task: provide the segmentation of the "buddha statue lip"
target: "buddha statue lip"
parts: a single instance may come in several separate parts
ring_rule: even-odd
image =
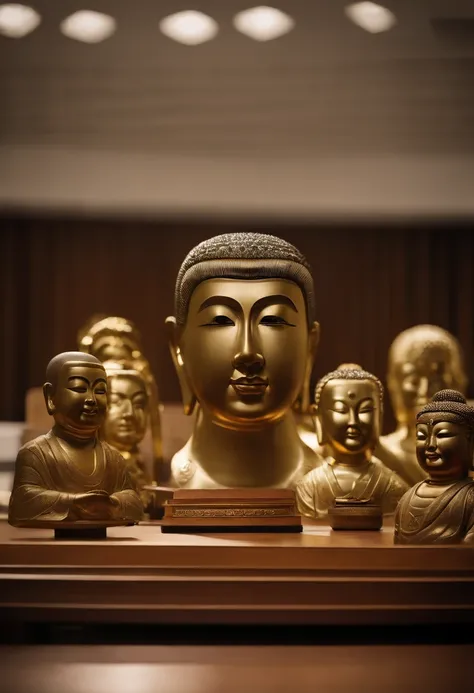
[[[245,395],[258,396],[262,396],[264,395],[269,384],[268,380],[257,376],[246,376],[235,379],[231,379],[230,383],[236,393],[245,396]]]
[[[82,413],[82,415],[93,418],[94,417],[96,417],[98,413],[99,413],[98,408],[88,408],[84,407]]]
[[[443,461],[442,457],[438,454],[434,453],[425,453],[425,457],[426,463],[429,466],[434,466],[438,467],[443,465]]]
[[[346,431],[346,437],[353,440],[358,440],[362,437],[362,433],[359,427],[353,426],[349,426]]]
[[[134,426],[130,423],[126,422],[121,422],[117,425],[117,429],[122,432],[131,432],[135,430]]]

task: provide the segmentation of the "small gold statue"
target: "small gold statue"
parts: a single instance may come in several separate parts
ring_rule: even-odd
[[[94,526],[137,523],[141,518],[143,510],[140,500],[126,469],[126,463],[118,452],[106,443],[99,440],[97,434],[106,414],[107,404],[107,388],[106,373],[100,361],[93,356],[79,352],[64,352],[54,357],[48,365],[43,390],[48,413],[53,416],[55,422],[51,431],[29,442],[21,448],[17,456],[13,486],[9,507],[9,523],[16,527],[66,526],[77,523],[77,527],[89,524]]]
[[[314,405],[310,394],[312,370],[314,363],[314,357],[310,356],[307,363],[307,369],[305,377],[305,385],[301,397],[299,397],[293,408],[297,422],[298,432],[302,441],[316,453],[321,461],[330,453],[321,446],[318,439],[314,414]],[[339,365],[339,369],[356,369],[360,367],[356,364],[348,363]]]
[[[341,367],[323,377],[317,385],[315,395],[315,411],[319,442],[330,450],[330,456],[301,480],[296,489],[298,508],[302,514],[314,517],[325,517],[334,506],[349,506],[358,501],[363,505],[369,500],[385,514],[394,512],[399,500],[408,488],[407,484],[395,473],[386,469],[373,455],[379,434],[382,414],[383,386],[375,376],[352,363],[350,368]]]
[[[433,325],[418,325],[401,332],[393,342],[389,351],[387,384],[398,426],[395,431],[380,438],[375,454],[389,468],[397,472],[410,486],[427,477],[426,473],[417,462],[415,446],[416,416],[418,412],[436,392],[444,388],[453,388],[465,393],[467,378],[464,368],[462,350],[455,337],[440,327]]]
[[[474,447],[474,408],[467,405],[464,396],[459,392],[452,390],[442,390],[434,395],[431,402],[424,406],[417,415],[416,438],[416,451],[418,462],[429,478],[418,483],[403,496],[396,511],[394,540],[396,544],[465,543],[474,543],[474,482],[468,475],[472,470]]]
[[[139,491],[142,502],[146,510],[150,502],[150,494],[143,488],[152,483],[151,475],[140,451],[140,445],[146,433],[149,416],[149,401],[146,383],[142,375],[137,371],[123,363],[109,362],[103,364],[107,374],[108,386],[108,405],[107,412],[101,432],[103,439],[113,447],[120,452],[127,464],[128,472],[135,486]]]
[[[101,362],[112,361],[124,364],[130,364],[132,368],[141,374],[146,383],[149,402],[149,421],[153,443],[153,474],[155,483],[159,483],[163,474],[163,457],[160,406],[157,384],[149,363],[143,353],[140,334],[134,323],[127,319],[119,317],[100,315],[95,315],[82,327],[78,334],[79,350],[96,356]]]
[[[186,257],[178,274],[175,292],[175,317],[168,318],[171,352],[181,386],[185,412],[192,414],[198,402],[193,435],[185,446],[172,459],[172,479],[175,486],[194,489],[250,487],[293,488],[296,483],[317,461],[317,457],[299,438],[292,408],[303,387],[309,354],[316,351],[320,326],[315,322],[314,291],[309,265],[299,251],[289,243],[272,235],[242,232],[217,236],[199,244]]]

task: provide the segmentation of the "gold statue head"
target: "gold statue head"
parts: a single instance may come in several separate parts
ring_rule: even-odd
[[[474,408],[467,405],[465,397],[458,391],[446,389],[435,394],[430,403],[424,406],[417,415],[416,436],[416,452],[418,463],[429,475],[432,481],[444,483],[466,478],[472,466],[474,449]]]
[[[399,424],[414,425],[417,413],[430,399],[436,392],[445,388],[453,388],[465,393],[467,381],[460,344],[454,336],[439,326],[425,324],[412,327],[399,334],[392,343],[389,352],[387,382],[395,415]]]
[[[133,322],[124,318],[99,314],[90,318],[78,333],[79,350],[93,355],[103,362],[111,360],[118,361],[130,361],[142,357],[141,335]]]
[[[309,265],[301,253],[289,243],[272,235],[245,232],[225,234],[202,242],[187,255],[178,274],[175,291],[175,317],[166,319],[170,330],[170,348],[181,385],[186,414],[192,413],[196,400],[215,423],[228,428],[259,427],[263,422],[279,420],[292,406],[303,390],[307,362],[313,358],[318,343],[319,325],[315,321],[314,289]]]
[[[107,408],[107,378],[105,370],[100,361],[94,356],[80,352],[63,352],[52,359],[47,366],[46,375],[46,381],[43,386],[43,391],[48,413],[53,416],[56,424],[73,438],[89,438],[94,437],[104,420]]]
[[[379,438],[383,408],[383,386],[379,379],[356,364],[342,364],[339,368],[323,377],[316,386],[314,407],[319,440],[322,445],[327,445],[335,452],[351,455],[372,452]]]
[[[123,363],[107,362],[103,364],[108,378],[108,406],[107,413],[103,427],[103,435],[106,441],[120,451],[129,451],[135,449],[145,436],[148,420],[148,396],[146,384],[141,374],[131,367],[124,367]]]

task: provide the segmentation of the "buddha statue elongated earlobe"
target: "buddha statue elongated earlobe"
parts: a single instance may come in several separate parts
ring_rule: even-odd
[[[54,403],[52,399],[52,393],[53,387],[51,383],[48,382],[43,385],[43,393],[48,414],[53,416],[55,409]]]
[[[176,370],[180,386],[182,397],[184,413],[189,416],[193,414],[196,403],[196,398],[190,385],[185,371],[185,367],[178,339],[179,329],[175,316],[169,316],[165,321],[168,332],[170,353]]]
[[[321,422],[320,416],[316,414],[314,414],[315,427],[316,431],[317,438],[321,446],[325,445],[328,442],[324,433],[324,429]]]
[[[310,413],[311,399],[310,391],[311,389],[311,377],[320,337],[320,326],[318,322],[313,322],[308,334],[308,355],[303,386],[294,405],[294,410],[302,414],[306,414]]]

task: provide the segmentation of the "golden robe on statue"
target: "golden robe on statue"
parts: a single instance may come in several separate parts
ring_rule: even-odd
[[[427,504],[418,495],[417,491],[424,481],[417,484],[404,495],[398,506],[395,518],[395,544],[429,544],[433,543],[446,544],[463,542],[468,543],[474,543],[474,482],[470,479],[464,479],[455,483],[438,497],[433,499]]]
[[[358,500],[367,500],[372,499],[373,503],[381,505],[383,514],[389,514],[395,512],[398,501],[408,489],[408,485],[393,472],[384,467],[382,463],[374,458],[364,467],[349,493],[344,492],[340,486],[335,473],[332,458],[326,460],[304,477],[297,487],[296,492],[299,512],[310,517],[323,517],[327,515],[329,508],[333,506],[336,498],[349,497]]]
[[[137,494],[120,453],[101,440],[97,440],[95,448],[95,465],[91,474],[87,474],[67,459],[54,433],[50,431],[23,446],[18,454],[9,511],[10,523],[17,526],[27,525],[31,521],[52,521],[57,522],[75,519],[73,504],[76,495],[96,491],[104,491],[120,502],[114,514],[115,519],[137,522],[142,518],[143,510]]]

